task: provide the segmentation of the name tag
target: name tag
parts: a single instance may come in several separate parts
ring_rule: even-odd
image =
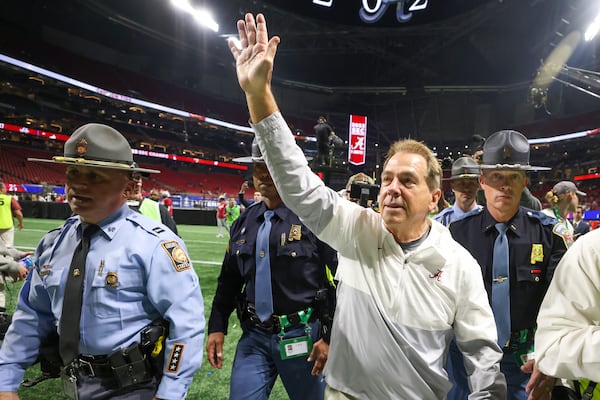
[[[303,336],[301,337],[281,340],[280,345],[280,351],[281,359],[284,360],[292,358],[304,356],[308,356],[312,350],[312,338],[309,336]]]

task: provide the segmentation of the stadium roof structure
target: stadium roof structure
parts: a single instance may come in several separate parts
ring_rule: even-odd
[[[474,133],[486,136],[498,129],[533,125],[540,122],[571,118],[600,109],[600,100],[572,86],[550,79],[539,96],[534,79],[547,72],[568,82],[576,74],[568,74],[566,66],[594,72],[600,70],[598,37],[595,41],[573,40],[572,32],[582,32],[600,10],[594,0],[403,0],[384,2],[380,0],[215,0],[193,1],[193,7],[210,9],[219,26],[218,32],[198,27],[194,19],[175,8],[169,0],[5,0],[0,3],[0,53],[84,79],[94,73],[94,63],[116,67],[112,71],[124,70],[192,90],[220,101],[238,105],[242,111],[231,112],[231,122],[244,125],[243,98],[236,81],[234,67],[225,39],[236,31],[235,22],[247,12],[261,12],[266,15],[270,33],[280,35],[282,40],[277,57],[274,78],[274,89],[284,112],[299,119],[298,128],[309,131],[318,115],[326,115],[339,133],[347,127],[349,113],[369,115],[369,130],[376,136],[367,143],[380,143],[382,148],[400,136],[409,136],[438,145],[461,140],[467,144]],[[100,86],[131,85],[132,94],[144,91],[144,84],[130,81],[113,71],[112,76],[97,76],[95,84]],[[163,104],[188,110],[182,100],[165,94]],[[226,119],[227,109],[211,110],[210,103],[207,110],[190,110]],[[547,62],[560,52],[567,53],[560,65],[548,66]],[[600,84],[592,78],[578,85],[590,91]],[[546,131],[531,129],[528,137],[544,136]],[[84,66],[77,64],[81,57],[91,61]]]

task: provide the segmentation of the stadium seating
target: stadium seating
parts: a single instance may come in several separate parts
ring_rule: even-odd
[[[36,163],[27,161],[27,157],[42,158],[46,159],[51,157],[52,153],[34,149],[2,144],[0,147],[0,167],[4,180],[14,183],[34,183],[38,184],[43,183],[53,185],[64,185],[65,181],[65,177],[64,168],[57,165]]]
[[[236,196],[245,177],[235,174],[217,173],[202,167],[204,171],[182,170],[174,170],[169,167],[152,164],[144,164],[144,167],[161,170],[160,174],[150,176],[144,185],[146,191],[154,187],[161,190],[168,189],[172,194],[179,193],[186,193],[194,195],[203,195],[207,197],[216,198],[223,193]],[[45,164],[26,161],[30,157],[48,159],[52,157],[54,153],[28,147],[23,147],[2,143],[0,147],[0,173],[4,180],[11,183],[24,184],[45,184],[62,186],[65,182],[64,167],[53,164]]]

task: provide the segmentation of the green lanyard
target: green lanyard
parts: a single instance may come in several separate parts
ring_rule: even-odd
[[[313,311],[312,307],[308,307],[306,311],[302,310],[297,313],[301,323],[305,325],[305,332],[310,336],[311,328],[309,322],[311,316]],[[278,335],[282,338],[285,334],[284,330],[292,325],[289,320],[287,315],[280,315],[279,319],[281,330]]]
[[[558,221],[563,223],[568,231],[569,231],[569,226],[566,218],[561,217],[558,211],[558,207],[555,205],[554,204],[553,209],[554,213],[556,218]]]

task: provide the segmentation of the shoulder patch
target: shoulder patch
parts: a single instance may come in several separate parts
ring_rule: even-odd
[[[555,223],[552,230],[553,234],[554,234],[560,237],[564,242],[565,247],[569,249],[569,242],[573,243],[573,239],[566,226],[562,223]]]
[[[161,244],[163,248],[167,253],[171,260],[173,265],[177,272],[181,272],[191,268],[191,262],[187,254],[180,244],[174,240],[172,241],[164,242]]]

